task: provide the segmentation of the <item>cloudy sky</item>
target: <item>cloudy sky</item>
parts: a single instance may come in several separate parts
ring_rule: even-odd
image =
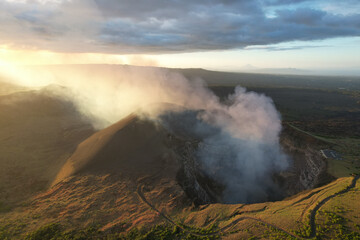
[[[360,0],[201,0],[196,1],[180,0],[6,0],[0,0],[0,63],[25,64],[89,63],[120,63],[177,67],[199,67],[233,71],[258,68],[288,68],[353,71],[360,68]]]

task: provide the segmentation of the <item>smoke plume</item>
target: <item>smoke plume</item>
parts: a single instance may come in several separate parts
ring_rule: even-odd
[[[271,99],[263,95],[252,92],[247,92],[244,88],[237,86],[233,94],[228,97],[226,103],[220,101],[218,97],[206,87],[202,80],[196,80],[190,81],[181,75],[161,68],[101,65],[96,67],[86,65],[68,66],[55,66],[9,69],[5,73],[8,78],[22,85],[33,86],[42,86],[54,84],[66,87],[66,92],[62,88],[48,87],[48,90],[73,102],[82,113],[91,119],[94,127],[100,129],[118,121],[129,114],[138,111],[151,119],[163,121],[164,112],[159,108],[151,107],[161,103],[169,103],[175,106],[180,106],[192,111],[194,122],[185,126],[188,132],[199,135],[203,141],[197,151],[198,158],[208,175],[214,178],[225,186],[223,196],[224,202],[256,202],[268,200],[272,193],[277,191],[276,187],[271,178],[273,173],[287,168],[287,157],[282,153],[279,143],[279,134],[281,130],[281,119]]]

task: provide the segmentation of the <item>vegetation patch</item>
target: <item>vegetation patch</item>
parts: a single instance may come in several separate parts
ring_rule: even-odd
[[[101,231],[97,227],[91,226],[85,229],[79,230],[65,230],[64,226],[58,223],[51,223],[25,235],[24,240],[62,240],[66,239],[83,240],[91,239],[122,240],[128,239],[141,240],[165,240],[180,239],[203,240],[211,240],[220,239],[220,236],[215,234],[210,234],[211,232],[216,231],[216,227],[212,225],[208,228],[203,229],[188,227],[193,233],[185,231],[177,226],[172,226],[168,224],[162,224],[156,225],[151,228],[143,228],[141,229],[135,228],[127,232],[110,233]],[[5,234],[0,235],[0,239],[7,239],[12,237],[11,234]]]
[[[340,215],[341,211],[334,212],[330,211],[324,211],[319,211],[319,217],[323,220],[317,224],[317,233],[316,237],[319,239],[326,239],[330,237],[332,238],[339,239],[360,239],[360,233],[358,232],[352,231],[347,225],[348,222],[349,224],[349,220],[344,217]]]

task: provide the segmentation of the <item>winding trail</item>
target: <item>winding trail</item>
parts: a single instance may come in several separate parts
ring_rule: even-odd
[[[360,177],[360,175],[355,175],[350,185],[344,189],[325,198],[317,204],[311,212],[310,215],[310,222],[311,232],[308,238],[314,238],[316,235],[316,225],[315,221],[316,219],[316,214],[319,209],[327,202],[333,198],[340,195],[345,193],[349,191],[356,186],[356,183],[357,181]]]
[[[308,210],[308,209],[312,207],[318,200],[320,198],[329,191],[333,189],[334,188],[336,188],[336,184],[334,184],[321,190],[316,193],[321,193],[315,197],[312,199],[311,199],[310,203],[307,204],[304,208],[299,218],[302,222],[304,219],[305,214]],[[328,191],[322,191],[326,189]]]

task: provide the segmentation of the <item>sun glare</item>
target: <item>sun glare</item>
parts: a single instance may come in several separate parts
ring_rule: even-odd
[[[0,45],[0,66],[17,65],[24,65],[28,66],[35,65],[45,65],[68,64],[123,64],[145,66],[158,66],[157,61],[152,57],[145,55],[123,55],[115,54],[93,53],[61,53],[44,50],[23,50],[13,49],[6,45]]]

